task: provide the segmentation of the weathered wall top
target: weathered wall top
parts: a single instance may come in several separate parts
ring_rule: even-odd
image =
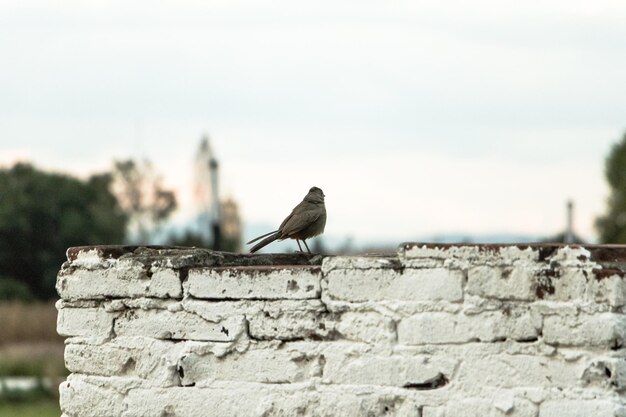
[[[239,254],[227,252],[218,252],[207,249],[170,246],[135,246],[99,245],[97,246],[90,246],[72,247],[67,250],[67,258],[70,263],[80,263],[90,262],[101,266],[113,260],[131,260],[148,265],[154,264],[163,265],[169,263],[173,268],[196,267],[231,266],[290,265],[322,265],[322,256],[313,256],[303,253],[281,254]]]
[[[323,257],[301,254],[243,255],[188,248],[109,246],[71,248],[58,277],[59,307],[58,332],[67,337],[66,364],[72,375],[60,386],[62,411],[66,417],[114,415],[130,416],[405,416],[428,417],[500,416],[515,417],[626,416],[626,321],[626,246],[498,245],[453,245],[409,243],[400,246],[397,254]]]

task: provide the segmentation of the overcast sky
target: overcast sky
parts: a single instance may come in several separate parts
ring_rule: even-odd
[[[1,1],[0,8],[0,165],[27,159],[42,167],[83,175],[110,167],[113,158],[146,157],[154,162],[185,204],[189,201],[190,165],[202,134],[208,133],[222,167],[222,190],[237,200],[247,224],[278,225],[312,185],[321,186],[327,197],[327,234],[365,240],[377,239],[415,240],[439,233],[510,233],[534,235],[554,234],[564,228],[566,199],[576,202],[576,230],[585,238],[594,240],[593,219],[603,211],[608,192],[603,175],[604,157],[626,129],[626,1],[389,1],[252,2],[242,1]]]

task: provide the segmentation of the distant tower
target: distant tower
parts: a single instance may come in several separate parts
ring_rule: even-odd
[[[211,149],[208,136],[204,135],[194,161],[194,183],[193,194],[195,203],[199,210],[199,215],[197,219],[197,230],[201,237],[207,242],[212,241],[215,249],[219,249],[221,240],[220,231],[220,209],[218,183],[218,161],[214,156]]]
[[[565,234],[564,239],[564,243],[569,244],[574,243],[573,220],[573,204],[572,200],[568,200],[567,205],[567,221]]]
[[[223,240],[223,245],[222,249],[227,251],[238,252],[242,250],[241,241],[242,229],[238,206],[235,200],[231,198],[228,198],[221,202],[221,229]]]

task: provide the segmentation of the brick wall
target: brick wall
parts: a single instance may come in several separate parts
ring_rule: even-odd
[[[311,257],[299,254],[275,255],[238,255],[183,248],[87,247],[70,249],[58,279],[58,333],[67,337],[65,359],[71,374],[60,386],[61,406],[65,417],[110,416],[140,417],[263,416],[565,417],[626,416],[626,314],[626,291],[622,270],[626,268],[626,246],[563,247],[551,245],[522,246],[405,244],[389,256]]]

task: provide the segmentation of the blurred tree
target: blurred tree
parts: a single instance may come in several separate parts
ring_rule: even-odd
[[[203,236],[196,232],[187,230],[181,235],[177,235],[171,234],[168,238],[165,244],[169,246],[182,246],[191,247],[206,248],[210,246],[211,242],[206,240]]]
[[[626,243],[626,134],[624,134],[622,140],[613,146],[605,162],[605,175],[611,189],[608,203],[607,214],[596,219],[596,227],[599,233],[599,240],[603,243]]]
[[[324,255],[328,254],[328,253],[324,245],[322,237],[318,237],[313,239],[313,244],[311,247],[312,252],[316,254],[320,254]]]
[[[54,285],[59,268],[63,261],[66,249],[71,246],[112,243],[121,243],[125,235],[126,218],[109,189],[111,177],[106,174],[93,176],[85,181],[65,175],[43,172],[28,164],[19,163],[8,169],[0,169],[0,275],[26,285],[33,295],[42,299],[55,297]]]
[[[28,286],[25,284],[13,279],[8,279],[0,277],[0,301],[13,300],[27,301],[31,301],[33,298],[32,294]]]
[[[128,229],[131,242],[141,244],[149,243],[149,239],[159,226],[175,209],[177,204],[174,192],[164,189],[162,185],[162,178],[158,175],[149,161],[145,160],[140,163],[131,160],[115,161],[112,173],[113,182],[111,190],[116,197],[122,209],[129,219]]]
[[[170,234],[170,235],[164,244],[170,246],[179,246],[203,248],[212,248],[214,243],[195,231],[187,230],[181,235]],[[239,240],[226,237],[223,237],[221,243],[222,247],[220,249],[221,251],[230,252],[240,252],[240,244]]]

